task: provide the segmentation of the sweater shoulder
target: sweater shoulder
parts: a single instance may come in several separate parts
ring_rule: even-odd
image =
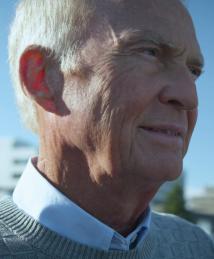
[[[33,250],[31,246],[23,240],[14,234],[6,224],[3,219],[0,219],[0,258],[7,258],[7,256],[15,256],[33,255]]]
[[[155,233],[159,246],[165,246],[165,249],[168,249],[172,255],[180,254],[180,258],[186,258],[185,255],[190,254],[192,258],[209,259],[214,258],[214,244],[210,237],[199,227],[192,223],[177,216],[169,214],[152,212],[152,224],[151,228]]]
[[[13,237],[13,233],[7,228],[2,220],[0,220],[0,258],[2,258],[2,256],[12,255],[11,254],[10,248],[9,248],[7,243],[8,239],[6,238]]]
[[[155,212],[152,212],[152,225],[153,223],[154,227],[164,229],[179,229],[182,231],[186,232],[194,230],[201,232],[203,232],[203,230],[201,228],[194,224],[178,216],[171,214]]]

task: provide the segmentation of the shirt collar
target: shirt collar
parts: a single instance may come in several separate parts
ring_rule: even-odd
[[[105,250],[113,249],[124,250],[129,250],[131,244],[136,243],[136,245],[140,244],[144,237],[150,225],[151,212],[149,208],[144,217],[140,221],[136,229],[125,238],[108,226],[101,222],[78,206],[47,181],[38,171],[33,164],[34,159],[30,159],[13,193],[13,200],[17,206],[41,224],[63,236],[83,244]]]

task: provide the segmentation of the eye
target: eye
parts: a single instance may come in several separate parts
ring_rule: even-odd
[[[157,58],[158,57],[160,53],[159,54],[159,49],[155,48],[144,48],[143,50],[142,48],[142,53],[148,56]]]
[[[197,78],[199,78],[200,77],[202,73],[202,69],[198,67],[196,67],[190,66],[189,69],[193,76]]]
[[[161,53],[160,54],[160,49],[156,47],[150,46],[143,46],[141,47],[135,47],[132,51],[136,54],[138,54],[147,58],[154,59],[159,58]]]

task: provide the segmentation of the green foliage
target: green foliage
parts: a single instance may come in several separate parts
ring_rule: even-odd
[[[178,183],[178,184],[175,185],[171,192],[169,192],[166,198],[164,205],[164,212],[174,214],[188,220],[193,222],[193,218],[190,212],[186,210],[185,205],[184,193],[182,185]]]

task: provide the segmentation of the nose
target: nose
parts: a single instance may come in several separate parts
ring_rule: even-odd
[[[198,99],[196,86],[195,81],[193,77],[187,67],[183,67],[179,67],[173,68],[165,74],[165,79],[164,86],[159,96],[159,100],[163,103],[166,104],[170,104],[177,107],[178,109],[189,110],[193,110],[197,108],[198,106]]]

